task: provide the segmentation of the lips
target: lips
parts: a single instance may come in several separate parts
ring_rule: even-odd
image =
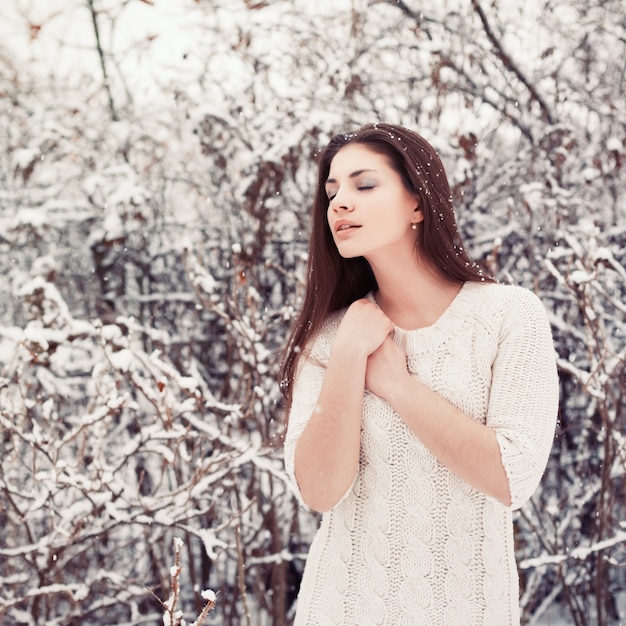
[[[361,226],[346,220],[338,220],[335,224],[334,228],[336,233],[345,232],[354,229],[360,228]]]

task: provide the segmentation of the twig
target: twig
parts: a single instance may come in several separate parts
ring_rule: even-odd
[[[538,103],[543,113],[545,120],[554,125],[556,121],[544,99],[530,82],[508,53],[505,52],[501,43],[495,35],[478,0],[472,0],[472,5],[479,17],[483,25],[484,31],[494,47],[497,55],[500,59],[505,67],[512,72],[528,90],[532,99]]]
[[[247,626],[251,626],[251,617],[247,599],[245,584],[245,558],[241,538],[241,527],[239,522],[235,528],[235,535],[238,558],[238,562],[237,566],[238,570],[238,583],[244,611]]]
[[[172,585],[172,591],[168,601],[163,601],[151,590],[149,590],[152,595],[159,603],[164,611],[164,624],[171,626],[184,626],[186,623],[184,619],[182,610],[177,610],[177,606],[180,596],[180,575],[182,571],[182,566],[180,565],[181,553],[184,543],[180,538],[174,538],[175,553],[174,566],[170,569]],[[202,626],[208,614],[216,606],[216,594],[210,588],[202,592],[201,597],[207,602],[197,619],[191,626]]]
[[[106,66],[105,56],[102,48],[98,23],[97,20],[97,16],[93,0],[87,0],[87,4],[89,8],[92,20],[98,53],[104,81],[104,86],[107,93],[109,109],[113,121],[118,121],[119,119],[116,111],[112,94],[110,87],[110,83]]]

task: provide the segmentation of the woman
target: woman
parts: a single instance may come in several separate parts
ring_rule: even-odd
[[[305,299],[287,347],[282,372],[289,413],[284,462],[305,505],[325,514],[308,556],[298,601],[296,625],[362,625],[503,626],[519,624],[518,584],[513,543],[512,510],[522,505],[536,488],[547,463],[555,426],[558,390],[553,344],[545,312],[536,296],[523,288],[496,284],[471,261],[461,243],[444,168],[434,149],[418,134],[396,125],[376,124],[333,138],[321,156],[313,219]]]

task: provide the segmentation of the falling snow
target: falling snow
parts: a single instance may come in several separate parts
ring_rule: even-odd
[[[418,129],[436,148],[447,169],[465,247],[489,273],[535,290],[545,304],[552,324],[562,389],[560,426],[548,469],[534,500],[515,517],[524,624],[563,626],[626,621],[626,506],[623,491],[626,462],[624,384],[626,368],[626,147],[623,66],[626,41],[624,2],[413,2],[341,0],[251,2],[247,0],[94,0],[103,56],[98,54],[88,1],[13,0],[0,6],[0,237],[3,297],[0,301],[0,517],[4,532],[0,545],[0,613],[7,622],[34,626],[45,612],[47,624],[199,624],[198,607],[214,602],[204,624],[292,624],[296,589],[318,517],[299,507],[283,469],[280,446],[284,423],[278,380],[280,354],[303,291],[316,155],[330,136],[372,121],[390,121]]]

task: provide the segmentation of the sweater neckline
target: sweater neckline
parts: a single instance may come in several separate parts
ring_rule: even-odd
[[[456,332],[468,317],[468,305],[473,299],[473,293],[484,284],[471,281],[466,281],[450,303],[437,320],[428,326],[412,329],[402,328],[394,324],[393,337],[403,348],[408,353],[422,352],[442,343]],[[367,298],[378,306],[373,292],[369,292]]]

